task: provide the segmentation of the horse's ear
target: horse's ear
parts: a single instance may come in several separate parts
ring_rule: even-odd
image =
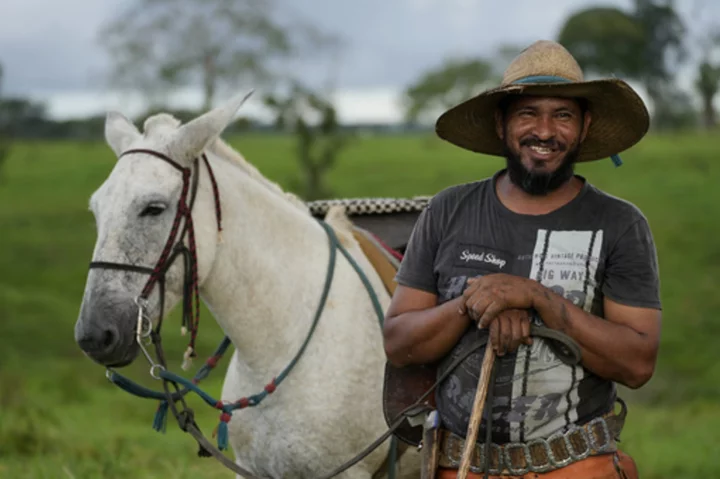
[[[219,136],[232,121],[236,113],[242,105],[252,94],[253,89],[248,94],[236,96],[223,106],[216,108],[200,116],[180,127],[174,135],[170,150],[177,159],[183,158],[188,161],[201,153],[213,140]]]
[[[132,122],[119,112],[111,111],[106,115],[105,130],[105,137],[107,142],[116,155],[120,156],[141,134]]]

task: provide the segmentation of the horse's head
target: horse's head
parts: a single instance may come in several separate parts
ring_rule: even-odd
[[[119,159],[107,179],[91,197],[90,206],[96,220],[97,238],[78,319],[75,328],[75,340],[86,354],[103,365],[120,367],[131,363],[140,350],[135,333],[139,323],[144,331],[160,321],[161,309],[168,311],[181,300],[186,278],[185,260],[190,258],[189,250],[174,256],[178,242],[189,246],[189,234],[183,234],[186,222],[180,206],[184,195],[189,206],[193,197],[193,183],[199,172],[201,177],[192,207],[198,282],[202,283],[213,263],[217,244],[217,224],[213,194],[203,162],[197,160],[204,150],[227,126],[245,99],[238,97],[225,106],[211,111],[183,125],[168,115],[162,114],[147,119],[142,135],[130,121],[118,113],[108,113],[105,129],[106,141]],[[169,254],[173,264],[163,265],[159,275],[152,274],[164,252]],[[175,240],[169,245],[169,239],[177,228]],[[164,285],[164,298],[159,294]]]

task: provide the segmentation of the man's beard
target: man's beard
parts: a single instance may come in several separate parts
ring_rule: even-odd
[[[504,152],[508,172],[511,182],[532,196],[544,196],[556,190],[572,178],[574,174],[574,165],[579,153],[579,145],[567,151],[561,165],[553,172],[537,172],[529,170],[522,163],[520,155],[513,152],[505,141]],[[566,145],[560,145],[553,141],[544,142],[535,137],[530,137],[520,141],[520,146],[546,146],[556,149],[561,152],[567,149]]]

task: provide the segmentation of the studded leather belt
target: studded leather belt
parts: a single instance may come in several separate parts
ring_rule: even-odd
[[[508,473],[512,475],[522,475],[531,472],[546,472],[561,468],[590,456],[614,452],[618,449],[615,439],[619,434],[617,421],[618,417],[611,413],[605,416],[598,417],[581,426],[576,426],[565,432],[559,432],[547,438],[540,438],[522,443],[490,444],[489,473],[494,474]],[[443,428],[440,432],[440,443],[439,466],[447,468],[459,468],[464,448],[465,439]],[[485,444],[477,443],[472,454],[470,470],[475,473],[483,473]]]

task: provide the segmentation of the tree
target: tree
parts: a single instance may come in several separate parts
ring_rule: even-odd
[[[635,0],[635,9],[634,16],[641,25],[644,36],[644,47],[640,62],[644,71],[643,81],[651,98],[656,99],[663,93],[657,90],[666,84],[674,80],[673,70],[687,58],[687,52],[684,45],[684,40],[687,30],[681,18],[674,9],[672,0],[667,0],[663,2],[656,0]]]
[[[705,60],[700,64],[699,69],[698,77],[696,81],[696,86],[702,98],[703,114],[703,120],[704,126],[708,129],[713,129],[717,124],[717,120],[713,102],[720,88],[720,64],[711,64],[709,60]]]
[[[445,61],[437,67],[428,71],[406,89],[405,94],[405,111],[406,121],[415,122],[425,115],[433,115],[440,110],[444,110],[460,103],[470,98],[479,92],[493,77],[494,70],[491,63],[483,59],[455,59]]]
[[[404,96],[405,119],[409,122],[415,122],[427,118],[435,119],[436,114],[469,99],[486,88],[500,83],[505,70],[510,62],[522,51],[523,47],[513,44],[500,44],[494,54],[486,58],[458,58],[445,60],[435,67],[427,71],[419,78],[405,89]]]
[[[300,181],[295,181],[294,188],[307,202],[332,196],[332,192],[324,182],[325,175],[336,164],[340,151],[348,145],[349,134],[343,132],[337,118],[336,110],[328,99],[296,82],[291,87],[288,96],[270,95],[266,96],[265,103],[276,115],[276,126],[280,129],[289,130],[297,136],[297,156],[301,172]],[[312,117],[317,118],[313,123]]]
[[[714,106],[714,100],[720,88],[720,28],[716,27],[704,35],[700,42],[700,49],[701,53],[695,85],[696,88],[701,97],[704,126],[708,129],[713,129],[717,124],[717,118]]]
[[[615,74],[639,79],[643,71],[642,62],[638,61],[644,54],[645,41],[642,27],[636,18],[620,9],[611,7],[596,7],[583,10],[572,15],[567,19],[560,32],[558,41],[570,51],[584,70],[600,74]]]
[[[223,86],[235,87],[239,84],[267,84],[280,73],[272,64],[273,60],[290,58],[310,47],[315,51],[325,46],[335,44],[336,39],[295,18],[284,24],[278,19],[277,0],[137,0],[130,8],[100,30],[99,39],[107,51],[112,62],[110,81],[115,86],[140,90],[156,101],[175,88],[192,85],[201,85],[203,93],[203,110],[210,109],[218,89]]]
[[[671,1],[635,0],[633,11],[627,12],[616,8],[592,7],[578,12],[568,17],[557,38],[576,58],[583,69],[590,73],[621,76],[640,81],[655,105],[662,100],[662,94],[673,80],[673,68],[686,58],[684,39],[686,29],[682,20],[674,9]]]

